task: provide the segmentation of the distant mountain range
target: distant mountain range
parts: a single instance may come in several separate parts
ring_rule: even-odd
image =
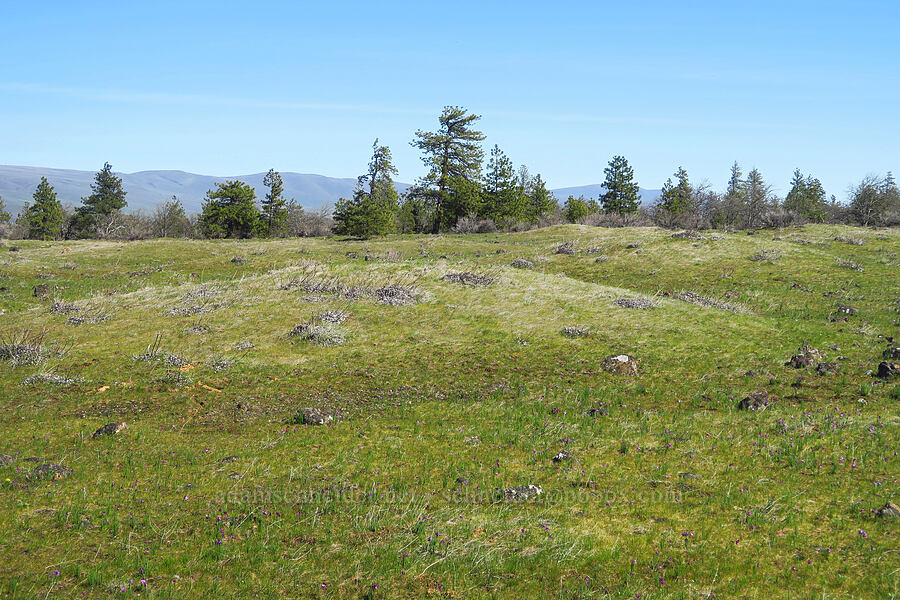
[[[128,208],[150,211],[159,203],[174,196],[178,197],[189,213],[199,211],[206,191],[214,187],[216,182],[238,179],[255,187],[258,197],[264,196],[263,173],[222,177],[193,174],[181,171],[142,171],[134,173],[119,173],[127,194]],[[54,187],[61,202],[75,206],[80,203],[82,197],[89,195],[95,172],[22,166],[0,166],[0,195],[11,213],[16,214],[26,202],[30,202],[34,191],[41,177],[46,177]],[[356,184],[356,178],[333,178],[320,175],[282,172],[286,198],[293,198],[304,207],[316,209],[328,204],[333,205],[339,197],[350,197]],[[569,196],[597,197],[602,191],[601,184],[551,190],[562,202]],[[660,191],[641,189],[642,201],[646,203],[656,198]],[[396,183],[399,192],[404,192],[410,185],[405,183]]]

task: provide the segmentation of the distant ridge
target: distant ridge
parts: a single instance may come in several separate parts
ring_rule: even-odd
[[[158,170],[132,173],[118,173],[127,192],[128,209],[150,211],[159,203],[176,195],[189,213],[199,211],[206,192],[219,182],[238,178],[254,187],[258,197],[264,196],[263,173],[219,177],[195,174],[174,170]],[[64,204],[78,205],[82,197],[89,195],[95,172],[37,167],[0,165],[0,195],[11,213],[17,213],[25,202],[30,202],[33,193],[42,176],[47,178]],[[356,184],[356,178],[336,178],[313,174],[282,172],[286,198],[293,198],[305,208],[317,209],[327,204],[333,205],[339,197],[350,197]],[[600,184],[551,190],[561,202],[570,195],[596,198],[603,188]],[[658,191],[641,189],[643,202],[647,203],[658,195]],[[396,186],[400,192],[407,190],[410,184],[397,182]]]

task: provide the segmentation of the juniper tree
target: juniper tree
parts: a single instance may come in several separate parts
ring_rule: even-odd
[[[468,113],[466,109],[455,106],[447,106],[439,118],[439,129],[435,132],[417,131],[411,144],[423,152],[423,161],[430,171],[415,188],[433,208],[434,218],[432,228],[432,233],[438,233],[442,227],[451,227],[458,218],[475,212],[479,197],[479,188],[483,151],[480,144],[484,139],[484,135],[472,127],[481,116]]]
[[[526,217],[530,223],[534,223],[542,216],[556,211],[558,207],[556,199],[548,189],[540,174],[538,174],[531,179],[528,194],[528,204],[526,213]]]
[[[271,237],[283,234],[288,214],[287,202],[283,195],[284,188],[281,174],[271,168],[264,177],[263,184],[269,189],[261,203],[262,207],[260,224],[266,237]]]
[[[46,178],[42,177],[33,195],[34,203],[25,207],[23,211],[28,229],[27,237],[31,239],[50,240],[60,237],[64,221],[62,205],[57,198],[57,194]]]
[[[223,183],[216,183],[216,189],[207,191],[198,224],[201,231],[206,237],[215,238],[249,238],[258,230],[259,212],[255,203],[256,196],[252,187],[242,181],[234,180]]]
[[[623,156],[615,156],[604,170],[605,176],[604,188],[606,190],[602,197],[602,207],[604,211],[617,213],[623,215],[637,212],[640,205],[639,185],[634,181],[633,169]]]

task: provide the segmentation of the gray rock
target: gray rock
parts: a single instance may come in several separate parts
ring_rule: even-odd
[[[889,362],[885,361],[880,363],[878,367],[877,377],[886,379],[900,376],[900,362]]]
[[[312,408],[301,408],[298,412],[297,421],[303,424],[310,425],[323,425],[334,421],[334,414],[331,410]]]
[[[893,361],[900,360],[900,345],[893,341],[883,353],[883,358],[889,361]]]
[[[527,485],[505,488],[502,491],[503,496],[506,500],[517,501],[528,500],[537,497],[543,493],[541,486],[532,484]]]
[[[747,396],[738,403],[738,409],[756,411],[765,410],[769,405],[769,394],[764,390],[758,389]]]
[[[876,516],[883,518],[900,518],[900,506],[894,503],[889,501],[882,507],[876,510]]]
[[[602,369],[608,372],[624,375],[638,375],[638,364],[635,358],[626,354],[620,354],[618,355],[611,355],[605,358],[601,365]]]
[[[51,289],[49,284],[40,284],[33,287],[33,294],[35,298],[49,298],[51,294]]]
[[[0,467],[6,466],[10,464],[15,461],[15,457],[11,455],[5,454],[0,454]]]
[[[91,437],[96,439],[100,437],[117,434],[127,429],[128,425],[124,422],[111,422],[97,429]]]
[[[553,457],[552,461],[556,463],[560,463],[564,461],[572,459],[572,454],[566,450],[562,450]]]
[[[519,258],[512,261],[511,266],[517,268],[529,268],[535,266],[531,261],[524,259]]]

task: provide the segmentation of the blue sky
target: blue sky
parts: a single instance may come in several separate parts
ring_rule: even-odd
[[[783,195],[795,167],[820,178],[828,191],[843,199],[848,186],[867,174],[900,169],[900,2],[529,2],[331,2],[183,2],[1,2],[0,20],[0,164],[97,170],[107,160],[119,171],[175,169],[214,175],[233,175],[277,169],[351,178],[364,171],[375,136],[392,148],[402,181],[411,181],[425,172],[418,154],[409,144],[416,129],[434,129],[443,105],[461,105],[480,115],[487,145],[499,144],[512,160],[542,174],[553,188],[600,182],[610,156],[626,155],[642,187],[657,188],[681,164],[693,178],[723,188],[732,161],[754,167]]]

